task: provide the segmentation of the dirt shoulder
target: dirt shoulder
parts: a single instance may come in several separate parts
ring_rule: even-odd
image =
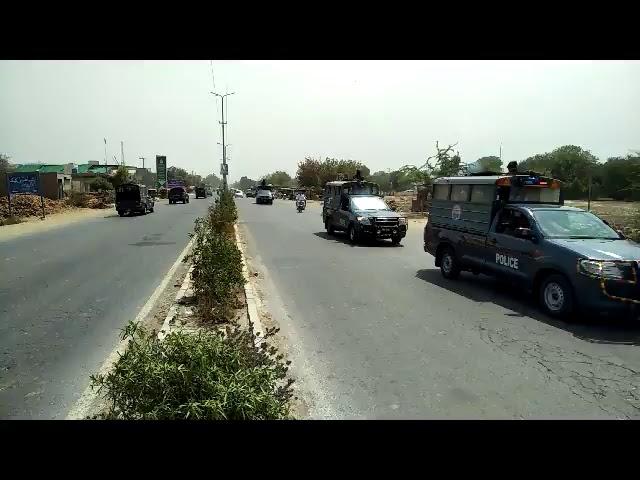
[[[54,228],[63,226],[80,221],[92,218],[104,218],[117,215],[114,209],[88,209],[78,208],[63,212],[49,215],[43,220],[38,217],[30,217],[24,218],[22,222],[18,224],[1,226],[0,229],[0,241],[12,239],[24,235],[42,232]]]

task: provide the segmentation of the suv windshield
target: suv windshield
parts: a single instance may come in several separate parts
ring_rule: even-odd
[[[391,210],[388,206],[381,198],[373,196],[365,196],[361,197],[352,197],[353,206],[355,210]]]
[[[543,234],[550,238],[583,238],[606,239],[618,239],[621,237],[617,233],[600,219],[591,213],[582,211],[552,210],[540,210],[532,212]]]

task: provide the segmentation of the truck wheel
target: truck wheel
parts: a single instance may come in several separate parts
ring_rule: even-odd
[[[125,214],[125,212],[123,211],[118,211],[118,215],[121,217],[123,217]]]
[[[325,228],[327,232],[329,235],[333,235],[335,230],[334,229],[330,222],[330,218],[328,216],[325,221]]]
[[[391,239],[392,244],[395,245],[399,245],[401,241],[402,237],[398,236],[393,236]]]
[[[547,314],[556,318],[566,318],[572,313],[574,305],[573,294],[571,286],[564,276],[557,274],[551,274],[542,281],[539,290],[539,300],[542,307]]]
[[[358,241],[358,234],[354,226],[355,225],[350,225],[348,231],[348,235],[349,239],[352,244],[356,244]]]
[[[448,279],[457,279],[460,273],[460,269],[454,251],[450,247],[446,247],[443,251],[441,255],[440,264],[441,272],[444,277]]]

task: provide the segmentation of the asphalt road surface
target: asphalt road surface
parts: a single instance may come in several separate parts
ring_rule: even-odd
[[[638,418],[640,414],[640,327],[610,320],[591,320],[568,324],[543,315],[531,297],[489,277],[463,273],[457,282],[443,279],[432,258],[422,250],[422,223],[411,222],[402,246],[392,247],[388,241],[372,245],[351,246],[344,235],[327,236],[323,228],[319,205],[310,205],[304,213],[297,214],[292,201],[278,200],[272,205],[256,205],[253,199],[236,199],[249,256],[264,267],[266,300],[291,343],[290,356],[305,385],[313,385],[308,393],[309,413],[312,418]]]
[[[75,401],[89,384],[89,374],[94,373],[117,344],[120,329],[135,317],[188,242],[195,218],[203,214],[211,200],[191,198],[190,204],[167,205],[167,199],[156,202],[155,212],[142,216],[119,218],[115,209],[105,210],[105,215],[30,235],[0,242],[0,398],[0,419],[63,419]]]

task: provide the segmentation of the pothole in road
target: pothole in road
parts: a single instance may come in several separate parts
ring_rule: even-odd
[[[167,245],[174,245],[178,242],[171,242],[151,241],[142,241],[140,242],[132,243],[127,245],[134,246],[142,247],[146,246]]]

